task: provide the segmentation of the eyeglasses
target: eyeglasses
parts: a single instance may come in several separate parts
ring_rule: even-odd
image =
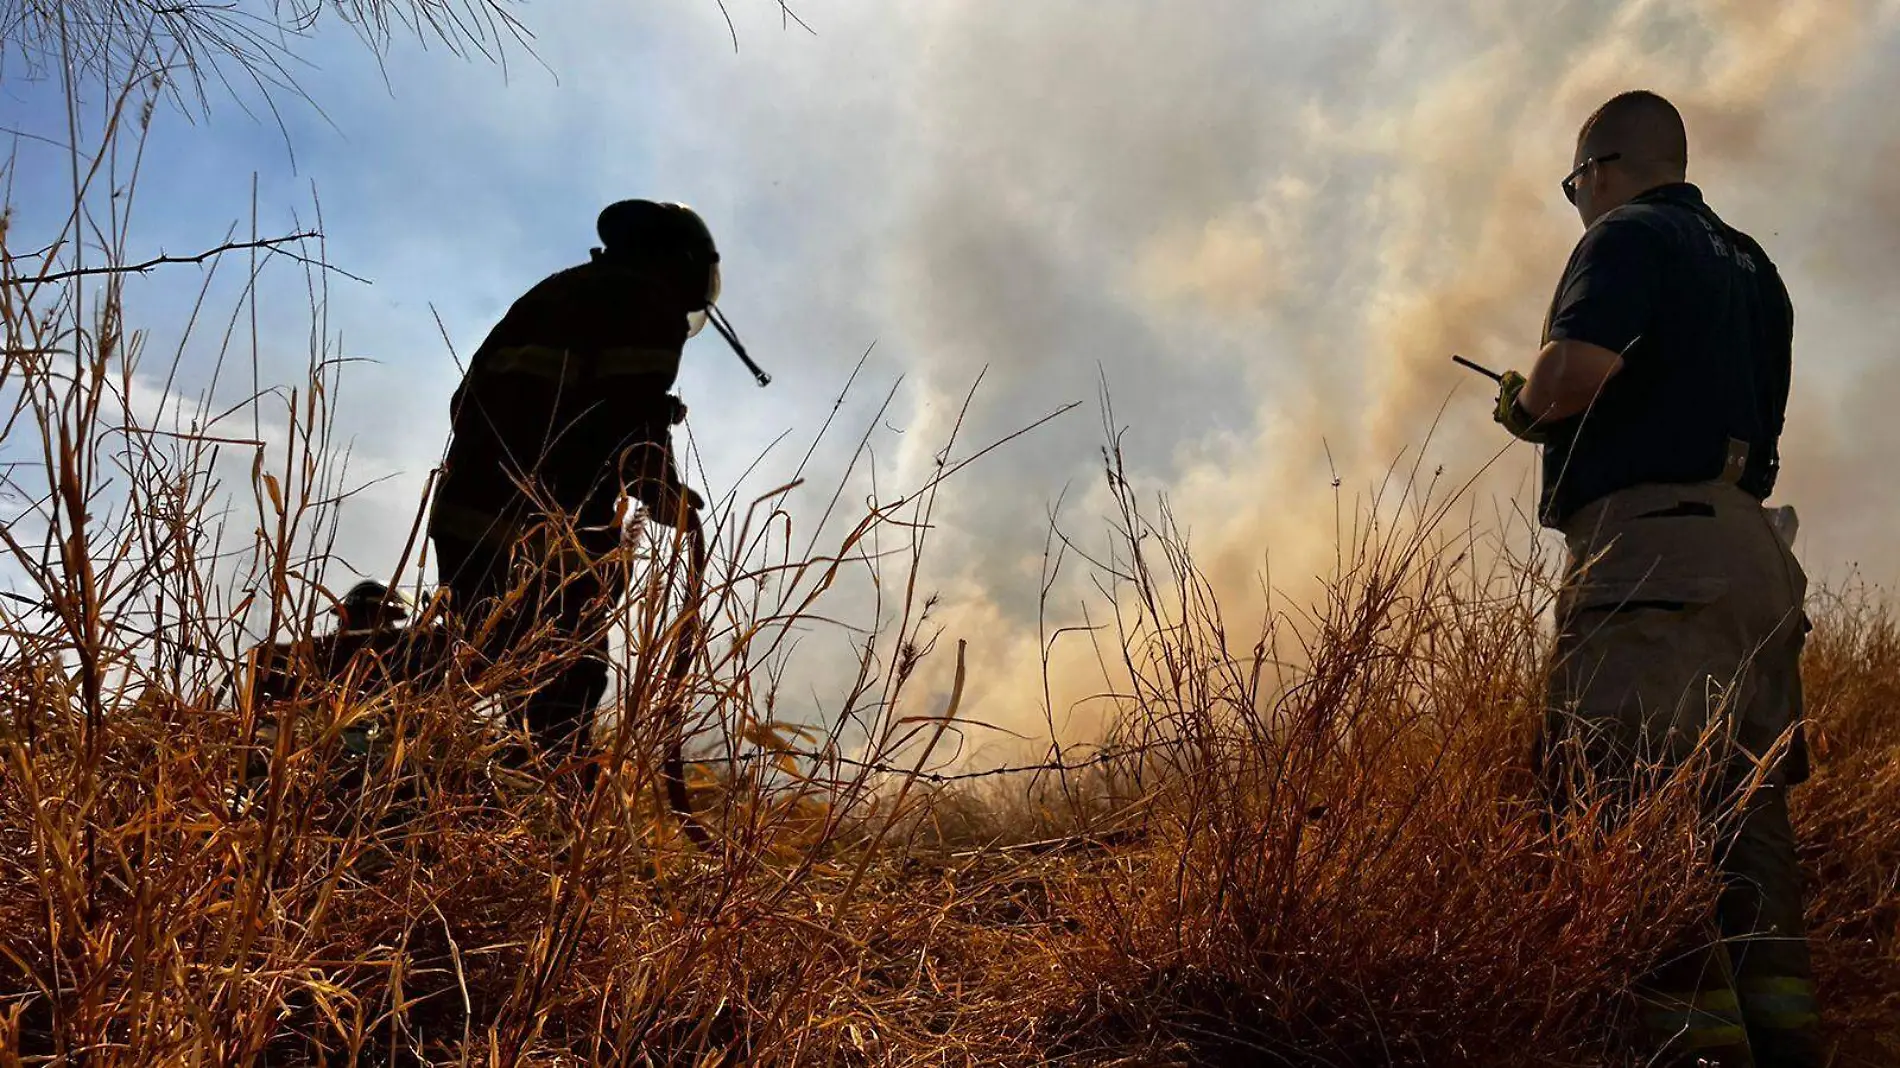
[[[1568,202],[1574,206],[1576,202],[1577,188],[1577,181],[1591,165],[1613,162],[1622,158],[1621,153],[1617,152],[1595,157],[1587,158],[1576,166],[1561,182],[1563,192]]]

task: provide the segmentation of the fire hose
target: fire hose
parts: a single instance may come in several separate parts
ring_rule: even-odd
[[[683,751],[689,707],[688,682],[694,661],[704,642],[704,629],[700,614],[707,550],[703,529],[696,511],[689,513],[685,533],[688,552],[686,590],[675,632],[675,644],[660,708],[667,739],[660,772],[666,803],[680,823],[682,831],[701,849],[711,845],[711,835],[693,812],[685,778]]]

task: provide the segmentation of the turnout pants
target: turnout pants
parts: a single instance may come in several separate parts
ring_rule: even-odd
[[[505,713],[525,726],[540,750],[547,755],[574,755],[590,741],[595,709],[607,690],[609,675],[607,625],[625,592],[628,576],[617,552],[620,530],[584,531],[567,543],[545,538],[481,538],[437,528],[431,532],[442,582],[452,591],[452,603],[467,636],[490,666],[513,654],[526,688],[504,698]]]
[[[1713,859],[1724,880],[1716,916],[1639,986],[1644,1022],[1673,1064],[1819,1067],[1816,1012],[1787,789],[1807,776],[1805,748],[1785,745],[1802,712],[1799,661],[1806,625],[1801,609],[1807,580],[1758,501],[1728,483],[1637,486],[1592,503],[1563,525],[1571,562],[1560,604],[1548,717],[1537,748],[1540,777],[1559,809],[1574,799],[1585,770],[1612,789],[1641,790],[1645,769],[1672,768],[1690,756],[1707,731],[1715,738],[1716,781],[1709,799],[1726,830]],[[1776,758],[1764,784],[1737,810],[1738,789],[1763,758]]]

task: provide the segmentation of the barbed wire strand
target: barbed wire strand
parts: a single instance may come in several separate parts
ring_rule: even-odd
[[[838,754],[795,749],[756,750],[729,757],[691,759],[686,764],[697,766],[712,766],[770,760],[786,756],[810,760],[817,764],[843,765],[881,773],[909,776],[932,783],[946,783],[975,780],[1014,774],[1084,771],[1128,757],[1176,747],[1181,743],[1150,743],[1104,750],[1084,760],[1073,762],[1056,761],[1032,764],[1002,766],[979,771],[950,773],[918,771],[883,761],[858,759]]]

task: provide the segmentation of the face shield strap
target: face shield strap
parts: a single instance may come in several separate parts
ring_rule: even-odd
[[[714,303],[709,301],[705,309],[708,320],[728,343],[757,381],[760,387],[766,386],[772,381],[771,376],[760,368],[749,356],[745,348],[724,316]]]

